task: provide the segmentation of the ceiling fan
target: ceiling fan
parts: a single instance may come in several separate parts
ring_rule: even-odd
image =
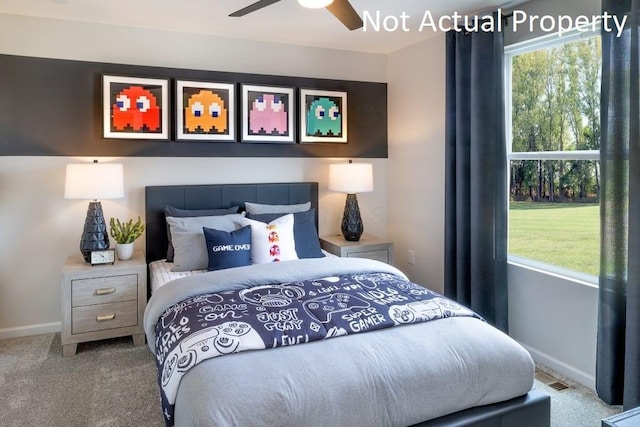
[[[350,30],[354,30],[363,27],[363,21],[348,0],[297,0],[301,5],[310,8],[325,8],[346,26]],[[280,1],[281,0],[261,0],[230,14],[229,17],[241,17]]]

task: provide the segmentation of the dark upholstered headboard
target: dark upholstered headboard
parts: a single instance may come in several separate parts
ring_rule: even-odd
[[[229,184],[193,185],[149,186],[145,187],[146,248],[146,256],[147,262],[165,258],[167,251],[167,237],[164,210],[166,205],[170,205],[180,209],[207,209],[226,208],[237,205],[244,209],[244,202],[249,202],[269,204],[296,204],[310,202],[316,213],[316,229],[318,225],[318,182],[302,182],[300,183],[275,183]]]

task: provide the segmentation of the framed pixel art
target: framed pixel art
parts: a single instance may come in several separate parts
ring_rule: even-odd
[[[168,79],[145,78],[103,75],[103,138],[168,140],[169,136],[168,83]]]
[[[203,82],[176,80],[176,140],[216,141],[236,141],[235,84],[229,83]]]
[[[282,87],[247,85],[242,84],[242,142],[261,142],[294,143],[295,139],[294,121],[295,109],[294,87]]]
[[[347,143],[347,93],[339,91],[318,90],[312,89],[300,89],[300,141],[304,143],[330,142]]]

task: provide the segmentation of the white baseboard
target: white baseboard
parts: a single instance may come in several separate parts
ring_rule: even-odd
[[[14,338],[35,335],[61,332],[61,322],[55,322],[51,323],[32,325],[19,327],[0,329],[0,339]]]
[[[519,343],[529,351],[534,361],[550,368],[562,375],[595,391],[595,377],[545,353],[537,350],[522,343]]]

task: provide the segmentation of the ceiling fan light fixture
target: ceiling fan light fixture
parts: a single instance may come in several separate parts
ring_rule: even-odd
[[[297,0],[300,5],[307,8],[317,9],[318,8],[324,8],[328,6],[333,3],[334,0]]]

